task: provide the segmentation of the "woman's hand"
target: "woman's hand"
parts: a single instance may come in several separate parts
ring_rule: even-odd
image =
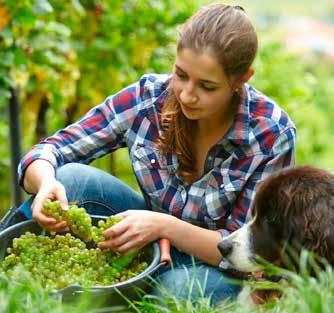
[[[99,249],[109,248],[115,251],[124,252],[135,249],[140,249],[149,243],[161,237],[161,232],[162,228],[167,222],[168,215],[166,214],[144,210],[129,210],[115,215],[122,217],[122,220],[113,226],[105,230],[103,234],[106,240],[98,244]]]
[[[63,209],[68,209],[68,203],[64,186],[58,181],[54,178],[55,179],[49,179],[42,182],[37,194],[36,195],[31,207],[32,211],[32,215],[33,219],[37,221],[41,226],[49,231],[53,231],[58,232],[67,231],[68,229],[67,223],[65,221],[57,222],[54,218],[46,216],[42,211],[43,209],[43,205],[46,199],[59,200],[61,204]]]

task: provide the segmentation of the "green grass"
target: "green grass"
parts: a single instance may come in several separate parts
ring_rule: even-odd
[[[119,305],[108,307],[101,305],[102,301],[94,299],[89,293],[84,293],[73,300],[64,302],[60,294],[54,294],[50,295],[39,283],[32,279],[29,273],[21,271],[16,273],[17,277],[13,280],[9,280],[4,276],[0,276],[0,313],[82,313],[123,312],[128,312],[127,306]]]
[[[326,265],[326,269],[321,271],[313,267],[317,273],[315,278],[308,274],[309,263],[305,261],[310,257],[306,254],[302,254],[300,261],[301,270],[299,274],[287,270],[283,270],[273,266],[266,265],[268,271],[276,275],[280,275],[286,278],[284,282],[274,283],[263,281],[250,283],[250,287],[257,288],[270,289],[274,288],[282,291],[283,295],[280,299],[275,299],[261,306],[250,307],[246,304],[234,302],[225,302],[213,307],[210,306],[209,299],[203,298],[199,299],[196,303],[192,303],[189,299],[182,299],[172,295],[165,290],[162,297],[156,298],[149,296],[144,297],[142,301],[134,304],[134,307],[138,313],[151,313],[155,312],[174,313],[188,312],[205,313],[252,313],[256,312],[273,313],[294,313],[298,312],[309,313],[326,313],[334,312],[334,273],[331,266]]]
[[[251,287],[258,286],[265,288],[277,288],[283,292],[282,297],[262,306],[251,307],[237,302],[223,302],[216,306],[210,306],[210,299],[202,297],[193,303],[190,299],[183,299],[175,295],[170,294],[168,290],[161,288],[161,297],[146,295],[139,301],[132,302],[128,300],[130,307],[102,307],[95,304],[94,295],[91,299],[88,293],[74,303],[62,303],[60,296],[51,296],[25,273],[18,273],[18,281],[9,281],[5,278],[0,278],[0,313],[26,313],[30,312],[47,313],[69,312],[74,313],[84,312],[93,313],[113,312],[162,313],[182,313],[186,312],[193,313],[253,313],[257,312],[270,313],[293,313],[297,312],[310,313],[329,313],[334,312],[334,273],[332,267],[327,264],[325,270],[320,270],[313,264],[313,269],[316,273],[315,278],[308,274],[309,265],[314,263],[308,261],[308,255],[303,253],[299,261],[301,269],[299,274],[287,270],[283,270],[267,264],[266,267],[269,273],[278,274],[286,278],[286,282],[274,283],[268,283],[264,281],[251,283]]]

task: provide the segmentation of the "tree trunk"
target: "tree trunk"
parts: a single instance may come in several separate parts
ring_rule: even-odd
[[[21,155],[22,148],[21,133],[20,108],[19,91],[18,89],[10,89],[11,95],[9,102],[9,136],[10,144],[11,166],[11,176],[12,180],[11,187],[12,198],[13,204],[17,207],[22,203],[23,199],[23,194],[22,190],[18,184],[18,175],[17,170]]]
[[[36,142],[38,142],[47,137],[48,133],[48,129],[47,125],[46,116],[48,110],[50,106],[50,103],[48,98],[45,94],[41,101],[37,117],[36,123],[35,134]]]

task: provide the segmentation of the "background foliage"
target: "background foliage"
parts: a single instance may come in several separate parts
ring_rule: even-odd
[[[180,2],[175,0],[161,1],[143,1],[125,0],[102,1],[89,0],[80,2],[76,0],[64,1],[29,0],[16,2],[8,0],[0,2],[0,13],[1,19],[0,32],[0,129],[1,181],[0,185],[1,209],[5,210],[10,206],[9,173],[8,126],[7,110],[11,87],[21,89],[21,116],[23,127],[23,141],[25,151],[41,138],[72,122],[93,106],[103,101],[105,97],[137,79],[145,72],[164,72],[169,68],[175,35],[175,27],[187,18],[194,10],[194,1]],[[97,166],[108,169],[110,161],[106,158],[97,162]]]
[[[40,139],[72,122],[93,106],[103,101],[105,97],[139,78],[145,72],[170,72],[173,61],[177,26],[193,13],[198,6],[207,1],[179,0],[0,0],[0,216],[11,206],[10,187],[10,165],[8,135],[8,102],[11,88],[20,90],[22,133],[24,153]],[[251,82],[254,86],[276,100],[290,115],[298,128],[297,151],[297,164],[314,164],[333,170],[334,166],[332,138],[334,131],[334,68],[333,63],[326,63],[321,53],[316,55],[315,61],[309,61],[301,55],[290,52],[284,42],[284,34],[278,22],[283,16],[308,15],[334,23],[334,3],[330,0],[315,1],[307,0],[283,0],[276,2],[257,0],[226,1],[225,2],[243,5],[259,29],[260,51],[254,65],[255,75]],[[327,273],[320,273],[316,279],[304,275],[291,277],[292,286],[281,286],[284,292],[282,300],[267,307],[248,308],[234,303],[211,308],[206,298],[196,304],[181,300],[167,293],[162,299],[164,303],[153,304],[145,299],[137,304],[137,312],[274,312],[332,312],[334,281],[332,268],[328,267]],[[52,298],[40,287],[31,282],[20,274],[24,280],[16,285],[0,277],[0,312],[103,312],[88,309],[87,298],[81,305],[74,308],[63,305],[60,300]],[[114,173],[136,188],[136,184],[130,168],[126,150],[117,151],[113,164],[108,156],[96,161],[94,165]]]
[[[26,0],[22,1],[0,0],[0,200],[0,215],[10,207],[11,203],[9,183],[10,179],[8,133],[8,103],[11,87],[20,90],[23,147],[24,153],[40,139],[74,121],[91,107],[103,101],[106,96],[135,81],[145,72],[170,72],[173,61],[177,26],[193,13],[200,3],[194,0],[183,1],[173,0],[114,0],[110,1],[90,0]],[[334,104],[332,100],[334,95],[333,67],[323,62],[312,63],[289,51],[283,43],[283,34],[275,24],[276,19],[272,7],[257,2],[241,1],[259,29],[260,51],[255,63],[255,75],[250,82],[257,88],[276,100],[291,116],[298,128],[297,163],[316,164],[330,169],[334,168],[332,138],[334,130]],[[126,150],[120,150],[112,163],[109,156],[96,161],[94,165],[114,173],[136,188],[136,184],[129,165]],[[331,2],[326,3],[326,10],[314,9],[314,13],[327,19],[333,16],[334,9]],[[291,1],[289,13],[301,7],[299,1]],[[311,5],[303,4],[303,10]],[[281,9],[280,14],[289,11]]]

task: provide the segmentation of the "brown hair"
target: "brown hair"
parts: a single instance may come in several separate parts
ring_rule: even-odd
[[[208,52],[218,60],[228,78],[234,77],[238,78],[245,74],[251,65],[255,57],[257,50],[257,36],[254,28],[244,11],[241,7],[221,4],[213,4],[205,7],[192,16],[183,26],[179,34],[179,39],[177,47],[177,51],[187,48],[191,49],[197,53]],[[182,179],[189,183],[193,182],[193,174],[196,172],[192,130],[195,122],[186,118],[182,112],[179,104],[170,87],[169,95],[165,102],[162,110],[161,121],[163,130],[163,134],[159,139],[160,145],[164,153],[173,152],[177,154],[179,165],[179,174]],[[236,93],[233,98],[239,103],[239,97]]]

